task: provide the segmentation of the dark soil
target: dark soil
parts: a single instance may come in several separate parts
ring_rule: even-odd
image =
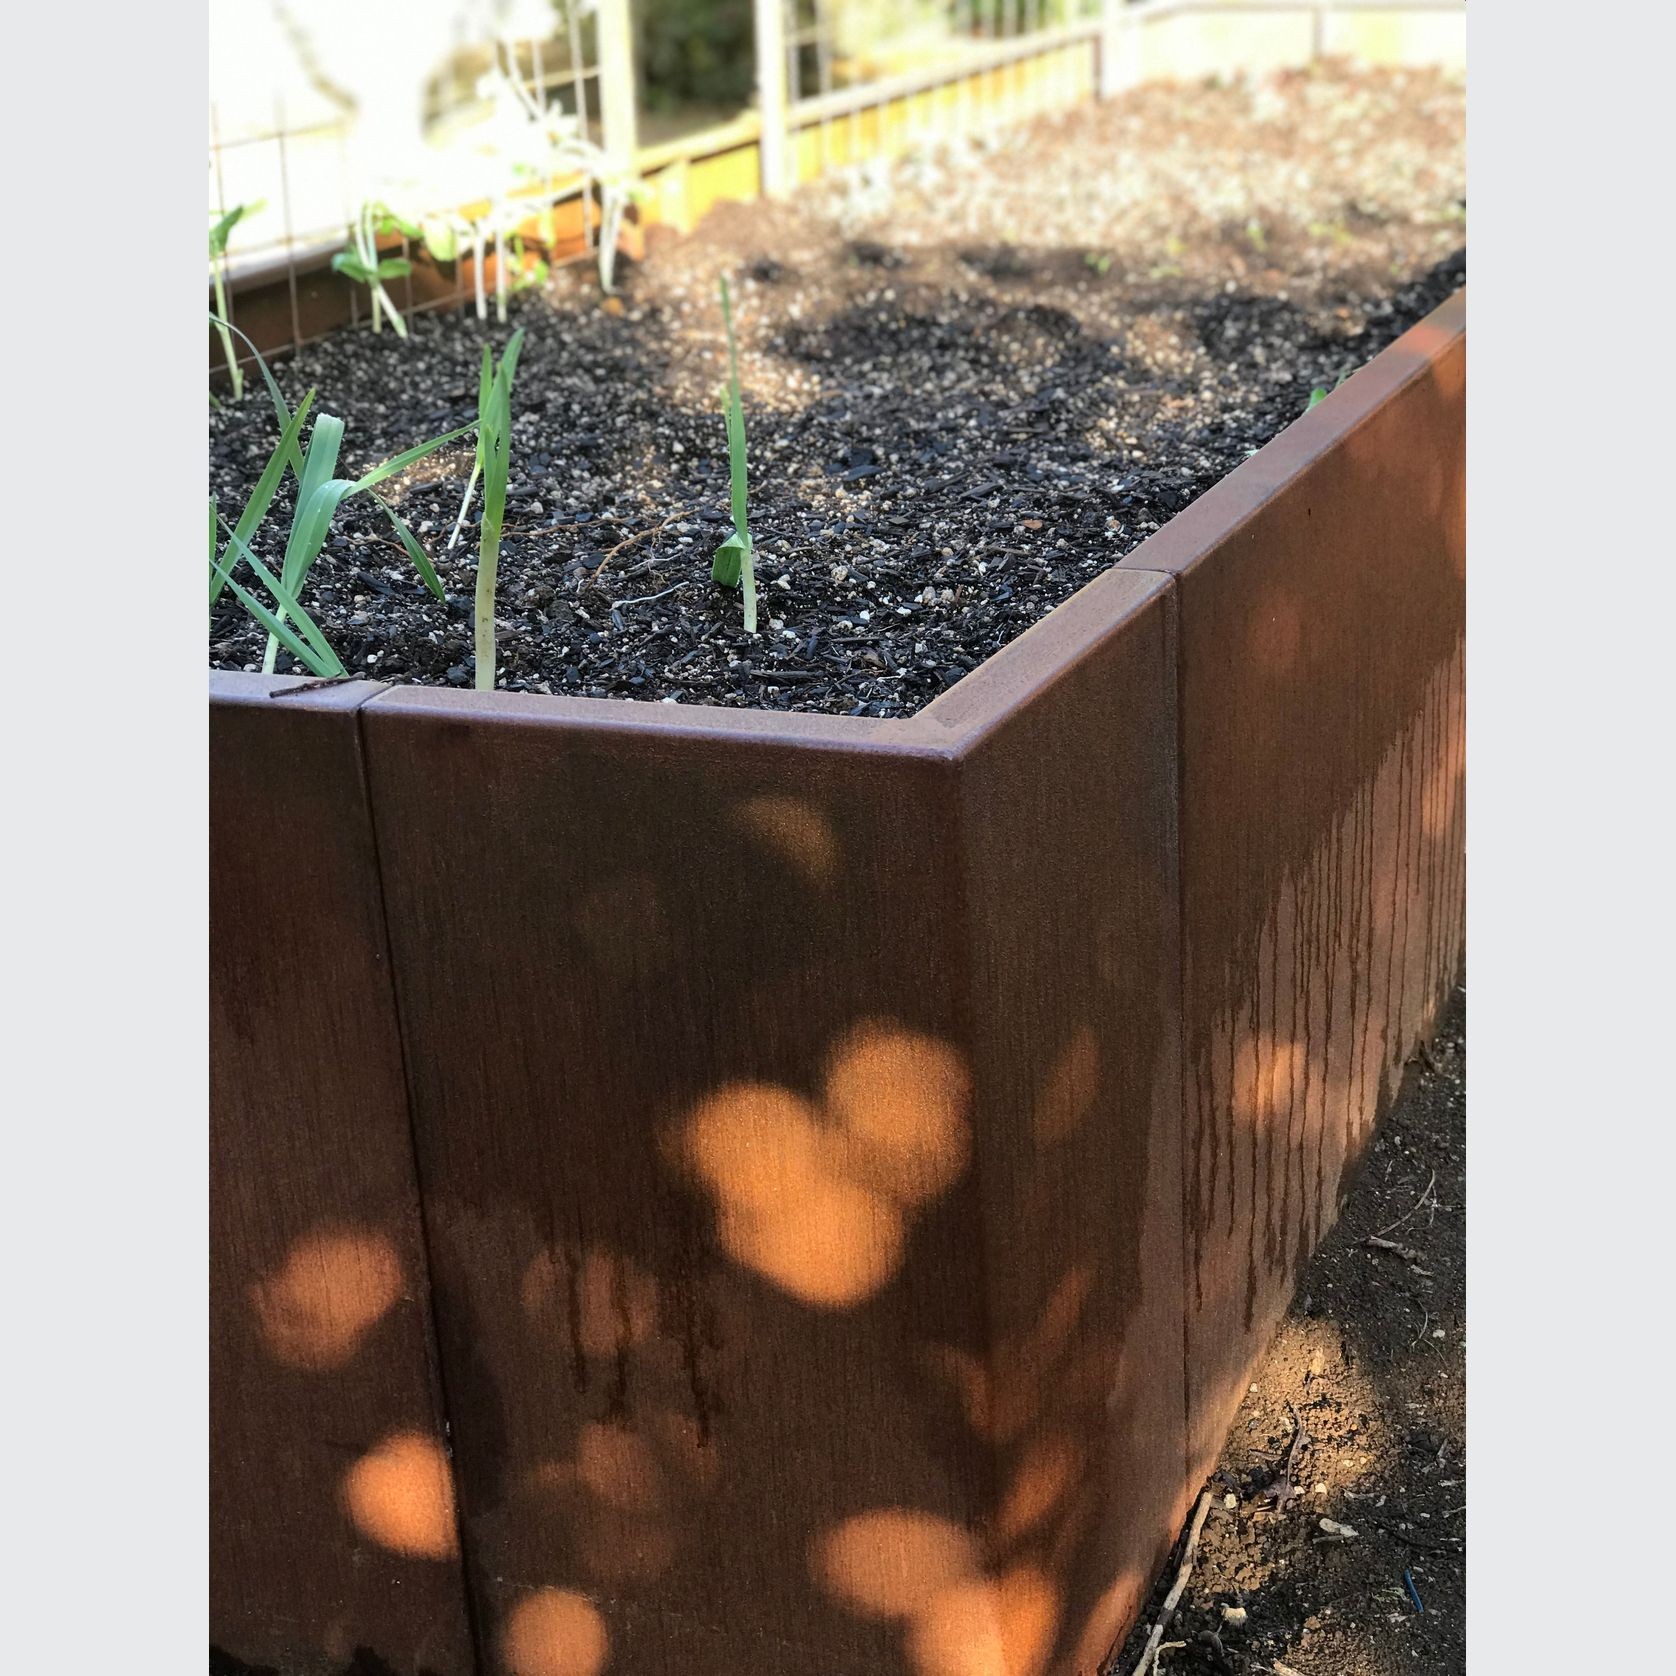
[[[1305,1270],[1295,1302],[1253,1380],[1210,1485],[1214,1496],[1191,1578],[1163,1642],[1185,1644],[1161,1655],[1160,1676],[1241,1676],[1270,1670],[1280,1676],[1451,1676],[1465,1670],[1465,996],[1458,991],[1426,1058],[1411,1063],[1407,1081],[1357,1180],[1337,1227]],[[1179,1565],[1180,1544],[1112,1670],[1130,1676]],[[1289,1473],[1297,1498],[1277,1507],[1271,1490],[1285,1469],[1299,1419],[1308,1438]],[[1342,1539],[1321,1528],[1323,1518],[1355,1531]],[[1369,1236],[1389,1240],[1402,1251],[1371,1246]]]
[[[1312,386],[1332,386],[1464,281],[1464,86],[1440,74],[1333,68],[1222,86],[1158,87],[1032,125],[988,146],[928,151],[885,173],[810,188],[788,203],[724,206],[687,238],[653,233],[647,261],[620,267],[621,300],[602,305],[588,269],[562,270],[543,293],[514,298],[512,322],[529,328],[514,397],[513,480],[500,570],[498,686],[517,690],[877,715],[910,714],[1128,551],[1304,411]],[[443,551],[470,465],[469,445],[423,461],[395,496],[436,561],[449,597],[426,594],[374,505],[350,501],[303,599],[353,672],[428,684],[470,685],[475,547]],[[414,321],[411,343],[361,330],[337,334],[276,368],[291,401],[317,385],[317,407],[347,421],[344,467],[355,471],[472,418],[481,345],[503,343],[511,328],[434,315]],[[744,635],[739,595],[709,581],[710,554],[727,529],[727,456],[717,394],[724,368],[716,278],[726,273],[735,292],[750,456],[762,632]],[[258,384],[241,405],[211,415],[211,480],[224,508],[242,504],[277,436]],[[211,664],[258,668],[262,637],[228,596],[211,616]],[[289,506],[282,497],[258,552],[276,558]]]

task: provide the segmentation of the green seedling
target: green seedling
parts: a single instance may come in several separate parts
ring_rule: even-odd
[[[407,450],[353,481],[335,476],[344,430],[343,420],[323,413],[316,416],[304,442],[304,426],[315,392],[310,390],[295,413],[290,412],[259,351],[256,356],[283,432],[237,522],[229,528],[227,549],[217,557],[216,530],[224,525],[212,498],[209,601],[212,606],[227,589],[268,633],[262,669],[272,674],[281,645],[318,676],[342,675],[343,667],[299,602],[305,580],[326,543],[338,506],[358,493],[368,493],[391,524],[425,586],[440,600],[444,595],[440,580],[406,521],[374,490],[411,464],[471,431],[471,423]],[[288,467],[297,479],[295,506],[277,576],[258,558],[251,548]],[[274,607],[266,606],[232,574],[241,559],[272,596]],[[244,333],[237,333],[254,350]]]
[[[210,230],[208,244],[216,306],[211,318],[220,338],[229,373],[234,401],[242,398],[244,379],[232,342],[233,329],[229,321],[225,281],[225,260],[227,244],[231,234],[241,219],[262,210],[265,200],[254,203],[237,205],[221,217]]]
[[[410,239],[424,238],[423,228],[400,217],[380,202],[364,204],[351,233],[351,247],[332,256],[332,269],[368,287],[373,331],[381,331],[383,314],[388,313],[393,328],[399,337],[407,338],[407,324],[383,285],[385,279],[403,277],[412,273],[412,263],[404,257],[379,257],[377,241],[379,237],[398,232]]]
[[[478,399],[479,421],[477,447],[464,496],[447,544],[450,552],[459,542],[467,513],[485,464],[485,429],[481,421],[488,404],[493,384],[490,351],[485,344],[483,364],[480,373]],[[521,327],[509,342],[506,354],[510,357],[512,370],[508,377],[509,385],[517,363],[517,348],[521,348],[523,331]]]
[[[1266,254],[1268,247],[1268,237],[1262,225],[1255,217],[1247,221],[1245,231],[1248,239],[1257,255]]]
[[[214,496],[209,497],[208,556],[210,577],[209,602],[212,608],[224,590],[230,591],[250,616],[314,675],[325,678],[346,674],[334,650],[292,593],[262,563],[249,546],[248,539],[262,521],[296,448],[316,392],[308,391],[274,449],[236,524],[227,528],[228,542],[223,554],[219,538],[225,525]],[[274,598],[277,613],[232,575],[241,558]],[[284,619],[287,613],[297,626],[294,630]]]
[[[1326,398],[1329,392],[1325,386],[1318,386],[1312,389],[1305,411],[1308,412]],[[1341,374],[1332,388],[1336,389],[1342,385],[1351,374],[1348,370]]]
[[[1089,251],[1085,255],[1085,265],[1102,277],[1108,274],[1114,261],[1110,253]]]
[[[528,251],[521,233],[514,232],[510,239],[509,245],[512,261],[512,277],[509,283],[511,291],[515,293],[545,285],[550,275],[550,264],[543,258]]]
[[[719,282],[730,373],[722,394],[729,455],[733,529],[713,555],[712,578],[725,587],[742,587],[745,632],[753,635],[758,629],[753,547],[749,531],[746,440],[728,283],[724,275]]]
[[[495,682],[496,652],[494,608],[501,534],[508,485],[511,420],[510,396],[524,333],[522,327],[513,334],[497,367],[486,344],[480,370],[477,461],[473,469],[473,481],[480,465],[484,483],[484,507],[480,525],[478,569],[475,596],[475,688],[492,691]]]
[[[433,260],[440,265],[453,264],[459,257],[459,229],[453,218],[443,215],[434,215],[425,218],[419,223],[422,240],[427,251]]]

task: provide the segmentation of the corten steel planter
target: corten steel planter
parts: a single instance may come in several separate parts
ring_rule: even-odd
[[[1456,298],[1139,549],[907,722],[562,699],[212,676],[214,939],[213,1639],[225,1670],[536,1676],[770,1671],[790,1676],[1089,1676],[1137,1612],[1303,1260],[1335,1216],[1344,1174],[1460,964],[1463,299]]]
[[[1461,968],[1464,924],[1465,291],[1460,292],[1120,564],[1173,576],[1178,617],[1183,1083],[1188,1285],[1187,1357],[1192,1478],[1210,1471],[1254,1360],[1284,1311],[1303,1263],[1335,1218],[1346,1175]]]

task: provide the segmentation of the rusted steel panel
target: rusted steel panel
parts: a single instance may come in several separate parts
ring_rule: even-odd
[[[238,1018],[240,984],[301,1040],[359,1015],[290,998],[369,940],[385,894],[460,1491],[463,1539],[488,1676],[734,1671],[1085,1676],[1130,1621],[1305,1258],[1335,1216],[1343,1175],[1461,960],[1464,297],[1440,311],[1125,560],[908,722],[366,686],[260,706],[220,738],[216,877],[250,926],[297,921],[315,896],[332,937],[261,948],[260,983],[217,965],[218,1006]],[[371,1166],[328,1128],[270,1163],[242,1134],[224,1169],[256,1180],[325,1157],[342,1178],[304,1184],[295,1215],[399,1164],[380,1114]],[[270,1065],[221,1023],[220,1074],[266,1132],[304,1121],[272,1101]],[[343,873],[245,892],[260,846],[297,824]],[[377,1050],[334,1070],[369,1078],[368,1112],[401,1104],[387,1009]],[[300,754],[357,705],[378,839],[375,873],[353,741]],[[219,1282],[217,1355],[250,1364],[236,1278]],[[266,1249],[259,1211],[217,1225],[218,1268]],[[230,1475],[278,1470],[235,1415]],[[337,1492],[318,1471],[306,1507]]]
[[[919,1509],[942,1530],[964,1532],[982,1507],[984,1455],[968,1434],[958,1399],[921,1362],[934,1344],[981,1355],[984,1318],[960,1026],[953,786],[944,760],[666,726],[595,729],[533,703],[509,726],[503,701],[392,691],[363,714],[426,1200],[471,1573],[494,1672],[548,1676],[541,1649],[556,1630],[633,1673],[822,1669],[858,1675],[900,1668],[896,1629],[816,1585],[819,1566],[863,1589],[866,1555],[824,1554],[842,1521],[881,1506]],[[890,1079],[878,1134],[852,1108],[870,1070]]]
[[[1460,293],[1130,556],[1124,566],[1173,574],[1179,591],[1183,1006],[1190,1450],[1193,1475],[1208,1470],[1238,1401],[1249,1364],[1267,1342],[1305,1260],[1336,1217],[1347,1166],[1358,1157],[1463,959],[1465,293]]]
[[[604,728],[593,706],[407,691],[362,709],[415,1115],[470,1566],[492,1671],[547,1676],[553,1637],[590,1649],[591,1669],[940,1674],[949,1658],[987,1656],[1004,1676],[1091,1669],[1088,1622],[1144,1586],[1181,1488],[1180,1281],[1176,1209],[1171,730],[1154,725],[1171,695],[1166,591],[1151,579],[1113,583],[1129,622],[1109,621],[1079,664],[996,728],[956,714],[858,729],[828,720],[620,706]]]
[[[925,713],[934,727],[950,707],[990,719],[961,751],[962,822],[990,1363],[979,1414],[997,1453],[990,1568],[1026,1600],[1032,1578],[1041,1595],[1052,1672],[1091,1676],[1137,1612],[1185,1511],[1181,1245],[1173,602],[1166,591],[1139,603],[1136,575],[1111,571]],[[1011,1671],[1036,1675],[1023,1617]]]
[[[429,1321],[427,1269],[355,710],[376,687],[366,682],[280,701],[266,695],[294,681],[231,675],[211,678],[211,1670],[309,1676],[378,1670],[406,1676],[464,1676],[474,1670]]]

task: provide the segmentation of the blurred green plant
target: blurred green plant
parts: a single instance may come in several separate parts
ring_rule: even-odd
[[[364,203],[351,230],[351,245],[331,258],[332,269],[369,288],[372,329],[380,332],[383,313],[387,312],[394,330],[403,340],[408,336],[405,320],[384,287],[383,280],[410,275],[413,263],[405,257],[379,257],[378,238],[397,233],[415,241],[424,237],[421,226],[400,216],[381,202]]]
[[[1323,386],[1317,386],[1311,390],[1305,411],[1310,411],[1328,396],[1329,390]],[[1347,370],[1339,376],[1333,387],[1336,391],[1351,375],[1351,371]]]
[[[746,441],[729,287],[725,275],[720,280],[720,296],[727,344],[729,375],[723,390],[723,410],[729,453],[732,530],[713,555],[712,579],[726,587],[742,587],[745,631],[754,635],[757,630],[757,609],[753,545],[749,531]]]
[[[510,281],[510,289],[515,293],[544,286],[550,276],[550,265],[544,258],[527,250],[522,233],[514,232],[509,242],[513,271]]]
[[[496,675],[495,598],[502,527],[508,486],[511,424],[511,391],[524,335],[522,327],[512,335],[497,367],[488,345],[484,346],[480,373],[478,411],[478,454],[472,477],[481,464],[484,486],[484,508],[480,525],[479,552],[475,598],[475,687],[481,691],[493,690]]]
[[[225,273],[227,244],[233,230],[242,219],[265,208],[265,199],[249,204],[239,204],[220,217],[209,231],[208,248],[216,305],[210,319],[217,329],[230,377],[233,399],[242,399],[244,379],[233,345],[227,304]]]

